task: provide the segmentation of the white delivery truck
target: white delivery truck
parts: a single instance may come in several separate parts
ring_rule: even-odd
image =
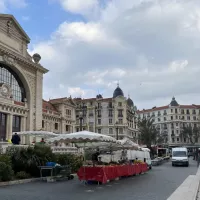
[[[179,147],[177,148],[173,148],[172,151],[172,166],[179,165],[184,165],[188,167],[189,165],[188,151],[187,148],[183,147]]]

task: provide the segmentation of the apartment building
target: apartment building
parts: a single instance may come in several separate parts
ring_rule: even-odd
[[[130,97],[126,98],[122,90],[119,86],[115,89],[111,98],[105,98],[100,94],[95,97],[97,98],[91,98],[85,99],[77,98],[73,99],[77,106],[76,109],[76,131],[80,131],[80,123],[82,123],[83,130],[87,130],[93,132],[97,132],[103,134],[109,135],[117,138],[118,139],[122,139],[123,137],[127,137],[137,142],[137,132],[135,119],[136,117],[136,108],[133,102]]]
[[[169,105],[158,107],[154,107],[151,109],[145,109],[138,111],[137,110],[137,114],[138,118],[151,117],[153,118],[155,126],[160,132],[160,133],[163,137],[165,142],[163,142],[167,144],[170,146],[178,146],[185,145],[190,143],[188,138],[183,138],[181,135],[181,131],[183,126],[190,125],[194,127],[195,126],[200,126],[200,105],[181,105],[176,101],[175,97],[173,97]],[[199,139],[196,143],[200,143]]]

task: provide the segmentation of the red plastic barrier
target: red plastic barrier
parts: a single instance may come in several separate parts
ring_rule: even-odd
[[[133,175],[142,173],[147,171],[147,164],[135,164],[133,165],[128,165],[110,166],[104,166],[88,167],[88,166],[80,168],[77,174],[79,178],[79,180],[94,181],[105,183],[109,180],[112,180],[119,177],[127,176],[131,176]]]

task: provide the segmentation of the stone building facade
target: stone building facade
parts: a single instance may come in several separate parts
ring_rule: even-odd
[[[74,101],[77,105],[76,110],[76,131],[80,131],[80,124],[82,119],[82,124],[83,130],[87,130],[93,132],[109,135],[114,137],[120,139],[127,137],[137,142],[137,129],[135,119],[136,115],[135,114],[136,108],[133,103],[133,101],[129,98],[124,97],[124,93],[118,85],[113,94],[113,97],[109,98],[103,98],[100,94],[96,96],[96,98],[83,99],[79,98],[75,98]]]
[[[174,97],[173,96],[172,100],[169,105],[164,106],[160,107],[155,107],[151,109],[146,109],[139,111],[137,111],[137,116],[141,119],[145,117],[148,118],[148,117],[152,117],[154,121],[154,123],[156,127],[160,132],[160,133],[164,138],[164,143],[170,146],[179,146],[191,144],[188,138],[184,137],[181,136],[181,131],[184,125],[185,126],[190,125],[193,127],[199,127],[200,125],[200,105],[182,105],[178,104],[178,103]],[[195,144],[200,144],[200,137],[199,140],[195,142],[197,143]]]
[[[32,58],[28,53],[27,50],[30,39],[16,20],[12,15],[0,14],[0,140],[7,140],[11,138],[13,132],[29,130],[40,130],[42,127],[42,119],[43,115],[42,110],[43,105],[42,98],[43,75],[49,71],[39,64],[39,62],[41,57],[37,54],[34,54]]]

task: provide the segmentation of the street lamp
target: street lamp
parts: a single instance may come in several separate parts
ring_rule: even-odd
[[[79,112],[80,126],[80,131],[82,131],[82,126],[83,116],[83,112],[81,111]]]
[[[116,131],[116,138],[118,141],[118,132],[119,128],[118,127],[118,122],[115,123]]]

